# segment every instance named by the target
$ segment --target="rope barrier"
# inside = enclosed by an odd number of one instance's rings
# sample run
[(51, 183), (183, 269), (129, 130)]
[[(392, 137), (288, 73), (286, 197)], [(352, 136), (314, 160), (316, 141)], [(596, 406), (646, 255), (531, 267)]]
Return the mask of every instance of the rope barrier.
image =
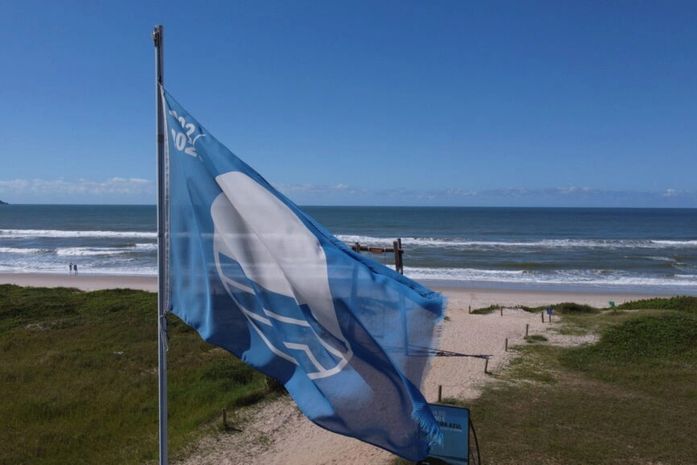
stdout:
[(451, 351), (422, 347), (410, 347), (409, 350), (410, 354), (423, 355), (430, 355), (440, 357), (464, 357), (484, 359), (489, 359), (494, 355), (488, 354), (469, 354)]

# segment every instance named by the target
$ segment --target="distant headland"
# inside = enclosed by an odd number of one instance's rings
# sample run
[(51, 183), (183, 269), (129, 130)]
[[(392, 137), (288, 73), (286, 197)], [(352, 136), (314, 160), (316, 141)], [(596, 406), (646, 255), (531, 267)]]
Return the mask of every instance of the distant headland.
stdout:
[(0, 205), (8, 205), (8, 203), (0, 200)]

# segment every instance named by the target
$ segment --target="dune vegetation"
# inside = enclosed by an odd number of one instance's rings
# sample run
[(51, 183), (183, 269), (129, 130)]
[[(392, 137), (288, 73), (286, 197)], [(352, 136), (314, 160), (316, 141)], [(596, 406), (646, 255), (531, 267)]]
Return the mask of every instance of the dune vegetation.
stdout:
[[(4, 445), (0, 448), (0, 464), (140, 464), (154, 461), (157, 456), (158, 407), (157, 394), (156, 294), (129, 290), (110, 290), (87, 292), (63, 288), (25, 288), (3, 284), (0, 288), (0, 402), (0, 436)], [(204, 343), (196, 333), (175, 318), (170, 318), (169, 360), (170, 446), (176, 457), (198, 436), (220, 427), (222, 408), (234, 411), (235, 407), (255, 402), (267, 395), (268, 390), (265, 378), (226, 352)]]
[(566, 306), (558, 309), (562, 316), (561, 333), (579, 335), (590, 333), (599, 334), (598, 342), (577, 347), (558, 347), (543, 343), (516, 347), (521, 354), (476, 401), (468, 402), (478, 434), (485, 463), (494, 463), (499, 465), (527, 463), (578, 465), (585, 464), (693, 464), (697, 462), (697, 442), (693, 439), (697, 426), (697, 334), (697, 297), (677, 297), (629, 302), (614, 309), (577, 308)]

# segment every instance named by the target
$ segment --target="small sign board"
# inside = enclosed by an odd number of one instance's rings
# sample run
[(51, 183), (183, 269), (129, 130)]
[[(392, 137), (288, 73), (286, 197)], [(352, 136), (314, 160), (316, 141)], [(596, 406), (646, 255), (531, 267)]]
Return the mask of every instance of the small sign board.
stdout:
[(554, 312), (553, 307), (549, 306), (548, 308), (547, 306), (546, 312), (548, 316), (551, 316), (553, 313)]
[(467, 465), (469, 462), (469, 422), (470, 414), (469, 409), (465, 408), (439, 404), (428, 404), (437, 421), (443, 436), (443, 440), (441, 444), (434, 445), (431, 449), (429, 457), (418, 463), (425, 465)]

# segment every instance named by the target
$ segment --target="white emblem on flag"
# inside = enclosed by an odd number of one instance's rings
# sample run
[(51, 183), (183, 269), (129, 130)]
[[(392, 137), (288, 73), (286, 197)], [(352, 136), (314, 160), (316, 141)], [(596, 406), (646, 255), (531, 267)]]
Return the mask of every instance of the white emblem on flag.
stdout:
[[(236, 303), (260, 338), (274, 354), (303, 368), (310, 379), (324, 378), (339, 373), (351, 358), (352, 352), (339, 327), (329, 286), (326, 258), (318, 240), (289, 208), (274, 195), (244, 173), (231, 172), (217, 177), (216, 181), (223, 191), (211, 204), (211, 214), (214, 225), (214, 253), (217, 272), (227, 292)], [(277, 308), (266, 308), (271, 301), (278, 302)]]

